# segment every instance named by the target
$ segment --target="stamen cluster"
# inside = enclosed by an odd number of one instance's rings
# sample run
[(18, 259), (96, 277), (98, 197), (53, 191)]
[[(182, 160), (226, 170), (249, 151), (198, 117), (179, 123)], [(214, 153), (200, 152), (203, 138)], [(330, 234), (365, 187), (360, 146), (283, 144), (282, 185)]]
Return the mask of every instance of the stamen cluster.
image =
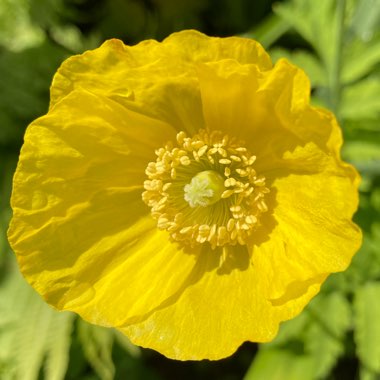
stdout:
[[(256, 157), (245, 148), (243, 143), (218, 131), (212, 131), (200, 130), (197, 135), (188, 138), (183, 131), (177, 134), (175, 147), (171, 142), (156, 151), (157, 158), (155, 162), (149, 162), (146, 171), (148, 178), (144, 183), (145, 190), (142, 195), (143, 200), (151, 209), (152, 215), (157, 221), (158, 228), (169, 232), (173, 239), (191, 246), (202, 243), (209, 242), (213, 248), (226, 245), (246, 244), (249, 237), (259, 224), (259, 216), (268, 209), (264, 199), (265, 195), (269, 190), (265, 185), (265, 178), (258, 175), (253, 167)], [(213, 170), (224, 179), (224, 188), (220, 196), (220, 200), (213, 204), (194, 207), (189, 205), (184, 196), (184, 189), (199, 172)]]

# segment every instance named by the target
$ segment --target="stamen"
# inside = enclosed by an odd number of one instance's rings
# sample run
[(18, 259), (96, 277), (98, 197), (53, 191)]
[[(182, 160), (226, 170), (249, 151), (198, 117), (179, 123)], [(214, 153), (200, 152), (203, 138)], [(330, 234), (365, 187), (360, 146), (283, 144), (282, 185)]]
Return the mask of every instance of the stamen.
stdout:
[(196, 136), (189, 137), (183, 132), (178, 133), (176, 139), (177, 145), (170, 143), (156, 150), (157, 160), (147, 165), (146, 174), (148, 178), (144, 183), (143, 201), (151, 208), (153, 217), (157, 220), (157, 228), (168, 231), (173, 240), (192, 246), (199, 244), (210, 244), (212, 248), (228, 245), (245, 244), (260, 223), (260, 215), (269, 209), (264, 199), (269, 190), (265, 185), (265, 177), (257, 175), (253, 167), (256, 157), (249, 152), (243, 143), (218, 131), (200, 130)]

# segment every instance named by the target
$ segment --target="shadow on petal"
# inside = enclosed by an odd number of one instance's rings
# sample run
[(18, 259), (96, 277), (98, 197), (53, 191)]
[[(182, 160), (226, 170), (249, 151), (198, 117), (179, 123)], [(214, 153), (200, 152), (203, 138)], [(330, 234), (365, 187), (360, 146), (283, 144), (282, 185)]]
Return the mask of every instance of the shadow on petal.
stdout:
[(285, 304), (290, 301), (294, 300), (301, 297), (306, 294), (308, 290), (311, 286), (323, 283), (328, 275), (326, 274), (322, 274), (320, 275), (304, 281), (295, 281), (289, 284), (286, 289), (284, 294), (280, 297), (275, 299), (271, 299), (270, 301), (273, 306), (281, 306)]

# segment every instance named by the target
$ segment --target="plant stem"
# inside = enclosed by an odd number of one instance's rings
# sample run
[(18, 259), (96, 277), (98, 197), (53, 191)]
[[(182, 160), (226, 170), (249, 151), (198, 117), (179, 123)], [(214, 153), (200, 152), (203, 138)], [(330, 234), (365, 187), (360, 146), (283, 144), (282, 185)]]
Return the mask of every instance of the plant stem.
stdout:
[(343, 46), (344, 24), (346, 5), (346, 0), (337, 0), (336, 8), (337, 18), (337, 25), (335, 47), (335, 54), (332, 62), (330, 76), (330, 94), (329, 105), (332, 111), (338, 116), (339, 112), (339, 108), (341, 95), (341, 70), (342, 64)]

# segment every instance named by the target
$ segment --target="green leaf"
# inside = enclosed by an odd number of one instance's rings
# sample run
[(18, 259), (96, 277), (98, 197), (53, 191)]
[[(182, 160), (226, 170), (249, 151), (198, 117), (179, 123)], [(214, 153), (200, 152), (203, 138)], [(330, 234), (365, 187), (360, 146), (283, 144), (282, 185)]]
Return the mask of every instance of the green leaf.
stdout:
[(331, 67), (335, 57), (335, 53), (338, 49), (337, 42), (338, 22), (335, 10), (335, 2), (330, 0), (321, 0), (317, 1), (311, 0), (295, 0), (278, 4), (274, 9), (275, 13), (281, 17), (301, 35), (304, 39), (308, 41), (318, 54), (327, 67)]
[[(343, 118), (348, 119), (379, 118), (380, 120), (380, 99), (379, 95), (380, 91), (380, 80), (377, 76), (373, 75), (364, 80), (361, 81), (345, 88), (342, 95), (342, 102), (340, 108), (340, 113)], [(379, 49), (380, 51), (380, 44)]]
[[(12, 179), (17, 160), (17, 154), (2, 153), (0, 150), (0, 174), (1, 172), (0, 181), (0, 279), (3, 279), (3, 270), (5, 276), (10, 249), (7, 239), (6, 233), (11, 215), (9, 200), (11, 192)], [(0, 285), (1, 287), (1, 280)]]
[(356, 9), (351, 24), (351, 28), (355, 33), (359, 37), (367, 43), (373, 34), (378, 28), (380, 21), (380, 0), (358, 0)]
[[(362, 246), (355, 256), (350, 266), (344, 275), (347, 279), (350, 290), (352, 292), (356, 291), (356, 288), (362, 285), (365, 281), (374, 280), (380, 277), (380, 252), (378, 248), (380, 241), (376, 241), (375, 237), (371, 234), (364, 231)], [(365, 211), (364, 214), (367, 219), (371, 218), (369, 212)], [(363, 230), (365, 227), (364, 223), (360, 223)]]
[(255, 358), (249, 371), (246, 376), (246, 380), (257, 379), (325, 379), (328, 375), (338, 360), (346, 352), (344, 343), (346, 334), (351, 325), (351, 312), (349, 303), (342, 293), (335, 291), (327, 294), (320, 293), (301, 314), (293, 320), (285, 322), (281, 325), (279, 333), (273, 342), (261, 345), (259, 353)]
[(380, 305), (379, 301), (380, 297), (380, 282), (370, 282), (355, 291), (354, 305), (355, 327), (355, 339), (357, 347), (357, 354), (363, 366), (369, 369), (368, 370), (376, 372), (380, 374), (380, 322)]
[(363, 42), (362, 40), (356, 39), (350, 42), (344, 50), (343, 58), (342, 77), (343, 83), (351, 83), (365, 76), (374, 68), (376, 64), (380, 62), (380, 32), (374, 37), (371, 40)]
[(306, 311), (310, 316), (313, 322), (310, 326), (305, 335), (305, 350), (313, 358), (315, 378), (324, 379), (329, 373), (334, 366), (338, 359), (344, 352), (344, 337), (351, 324), (351, 312), (349, 302), (341, 293), (335, 292), (327, 295), (320, 294), (309, 306)]
[(263, 20), (258, 26), (242, 35), (242, 37), (252, 38), (258, 41), (266, 48), (268, 48), (290, 29), (290, 25), (282, 18), (275, 14), (271, 13), (268, 17)]
[(102, 41), (98, 33), (91, 33), (88, 37), (83, 35), (80, 30), (80, 29), (73, 25), (56, 25), (51, 28), (50, 33), (52, 39), (65, 48), (73, 54), (81, 53), (86, 50), (94, 49), (100, 45)]
[(378, 165), (380, 158), (380, 146), (376, 140), (371, 142), (369, 141), (362, 141), (349, 141), (345, 143), (342, 153), (345, 158), (346, 159), (352, 162), (359, 161), (365, 161), (376, 160)]
[(273, 349), (260, 349), (246, 375), (245, 375), (244, 380), (256, 380), (260, 379), (271, 380), (314, 380), (314, 363), (312, 357), (290, 350), (275, 348)]
[(47, 42), (39, 46), (16, 53), (14, 52), (4, 51), (0, 52), (0, 69), (1, 75), (0, 98), (0, 145), (17, 146), (21, 143), (24, 130), (29, 122), (47, 111), (49, 99), (49, 88), (52, 77), (55, 71), (67, 54), (61, 49)]
[(114, 333), (112, 329), (102, 327), (89, 324), (80, 319), (78, 322), (78, 336), (81, 342), (85, 356), (94, 370), (102, 380), (112, 380), (114, 376), (115, 370), (114, 364), (112, 358), (112, 348), (114, 340)]
[[(351, 162), (362, 175), (362, 179), (359, 190), (368, 192), (371, 191), (372, 183), (373, 180), (380, 175), (380, 145), (379, 120), (373, 119), (366, 119), (346, 119), (344, 123), (344, 127), (345, 143), (342, 149), (342, 155), (343, 159)], [(366, 210), (370, 213), (371, 209)], [(365, 223), (365, 219), (361, 221)]]
[(73, 314), (67, 312), (59, 313), (50, 308), (40, 297), (25, 281), (18, 272), (16, 265), (12, 265), (9, 269), (9, 273), (0, 290), (0, 367), (5, 365), (9, 379), (26, 380), (37, 380), (41, 369), (46, 364), (46, 380), (60, 380), (64, 379), (67, 366)]
[(380, 11), (380, 0), (358, 0), (354, 12), (348, 32), (350, 38), (347, 41), (347, 45), (344, 50), (342, 74), (342, 79), (343, 83), (351, 83), (361, 78), (370, 73), (370, 72), (380, 60), (380, 35), (379, 31)]
[(9, 49), (15, 51), (19, 51), (32, 46), (38, 45), (44, 38), (44, 33), (38, 26), (34, 25), (30, 18), (29, 9), (29, 0), (2, 0), (0, 3), (0, 45), (6, 46)]
[(361, 365), (359, 369), (359, 371), (360, 377), (359, 375), (360, 380), (379, 380), (379, 374), (373, 371), (362, 365)]
[(56, 313), (55, 318), (51, 321), (50, 332), (47, 336), (47, 355), (45, 365), (44, 367), (46, 380), (57, 380), (64, 379), (69, 361), (69, 351), (71, 343), (71, 333), (73, 325), (74, 314), (62, 313)]
[[(380, 188), (375, 188), (372, 192), (370, 199), (371, 205), (373, 208), (379, 212), (380, 212)], [(380, 226), (378, 223), (375, 225), (376, 231), (375, 229), (374, 234), (376, 234), (376, 236), (380, 241)]]

